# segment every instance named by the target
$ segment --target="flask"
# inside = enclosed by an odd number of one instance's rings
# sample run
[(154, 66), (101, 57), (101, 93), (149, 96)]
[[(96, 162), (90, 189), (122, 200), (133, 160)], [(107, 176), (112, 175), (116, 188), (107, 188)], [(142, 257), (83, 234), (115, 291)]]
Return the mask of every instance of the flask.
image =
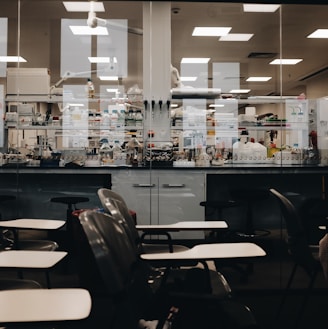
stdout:
[[(115, 140), (114, 143), (112, 150), (113, 152), (113, 163), (116, 165), (121, 165), (125, 164), (126, 161), (122, 153), (122, 149), (120, 145), (119, 140)], [(123, 161), (124, 159), (124, 163)]]
[(95, 90), (94, 85), (91, 79), (89, 78), (88, 77), (87, 82), (86, 88), (87, 92), (88, 98), (94, 98), (95, 94)]
[(101, 140), (100, 143), (101, 144), (99, 152), (100, 153), (101, 163), (103, 165), (109, 165), (111, 161), (112, 150), (110, 145), (109, 144), (108, 139), (105, 139), (105, 138)]

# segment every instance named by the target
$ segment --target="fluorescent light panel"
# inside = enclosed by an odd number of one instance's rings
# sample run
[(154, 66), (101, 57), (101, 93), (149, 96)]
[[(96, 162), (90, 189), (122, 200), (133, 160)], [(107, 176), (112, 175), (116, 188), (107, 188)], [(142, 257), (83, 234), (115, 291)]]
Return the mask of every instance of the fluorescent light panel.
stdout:
[(314, 31), (314, 32), (307, 36), (307, 38), (328, 38), (328, 29), (318, 29)]
[[(83, 1), (64, 1), (63, 4), (65, 8), (68, 12), (89, 12), (90, 10), (90, 2), (85, 2), (87, 1), (81, 2)], [(94, 1), (93, 5), (94, 11), (95, 12), (103, 12), (105, 11), (104, 7), (103, 2), (100, 2)]]
[(209, 107), (212, 108), (217, 108), (222, 107), (220, 108), (224, 107), (224, 104), (210, 104)]
[(28, 62), (23, 57), (19, 56), (0, 56), (0, 62)]
[(117, 58), (115, 57), (88, 57), (88, 58), (91, 64), (92, 63), (117, 63)]
[(270, 64), (275, 65), (294, 65), (302, 61), (304, 59), (276, 59), (272, 61), (271, 60)]
[(250, 77), (246, 79), (246, 81), (251, 82), (264, 82), (268, 81), (273, 77)]
[(230, 32), (231, 28), (232, 27), (195, 27), (193, 31), (192, 36), (221, 36), (226, 35)]
[(90, 28), (89, 26), (69, 26), (71, 30), (74, 35), (108, 35), (108, 31), (107, 28), (98, 26), (94, 28)]
[(180, 77), (180, 80), (184, 82), (192, 82), (197, 80), (197, 77), (191, 76), (189, 77)]
[(231, 92), (229, 93), (238, 94), (249, 93), (250, 91), (250, 89), (234, 89), (229, 91)]
[(210, 59), (211, 58), (182, 58), (181, 61), (182, 64), (199, 64), (208, 63)]
[(230, 33), (224, 36), (221, 36), (219, 39), (219, 41), (248, 41), (252, 38), (254, 34), (240, 33)]
[(280, 9), (280, 5), (268, 4), (243, 4), (243, 8), (244, 12), (275, 12), (279, 7)]
[(117, 81), (119, 79), (118, 76), (99, 76), (99, 79), (105, 81)]

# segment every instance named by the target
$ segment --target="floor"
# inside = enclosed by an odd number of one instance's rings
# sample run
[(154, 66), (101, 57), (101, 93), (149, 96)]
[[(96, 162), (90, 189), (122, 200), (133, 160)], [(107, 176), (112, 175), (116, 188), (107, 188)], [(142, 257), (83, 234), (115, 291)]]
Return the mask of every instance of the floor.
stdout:
[[(252, 272), (248, 277), (247, 282), (241, 279), (241, 275), (229, 266), (222, 266), (219, 271), (223, 273), (230, 285), (235, 298), (246, 304), (253, 312), (261, 328), (266, 329), (293, 329), (294, 322), (298, 317), (298, 311), (304, 287), (307, 282), (307, 278), (301, 270), (297, 275), (294, 287), (292, 294), (288, 298), (284, 310), (277, 320), (276, 313), (288, 275), (292, 265), (288, 255), (285, 251), (283, 242), (280, 241), (280, 232), (273, 232), (268, 236), (257, 241), (267, 252), (267, 256), (262, 259), (258, 259), (253, 262), (251, 267), (245, 264), (239, 264), (245, 268), (251, 268)], [(327, 329), (326, 311), (328, 303), (328, 283), (320, 272), (317, 279), (314, 291), (310, 299), (305, 312), (303, 312), (298, 329), (312, 328), (319, 329)], [(107, 301), (98, 298), (94, 303), (92, 313), (89, 321), (68, 326), (67, 328), (91, 328), (90, 320), (92, 322), (92, 327), (99, 329), (105, 328), (109, 329), (107, 318), (110, 306)], [(73, 262), (68, 268), (63, 264), (52, 270), (50, 277), (53, 288), (58, 287), (75, 287), (79, 286), (79, 280)], [(30, 278), (39, 281), (42, 285), (46, 285), (45, 277), (43, 273), (32, 271), (24, 272), (25, 278)], [(16, 272), (12, 271), (1, 271), (0, 277), (16, 276)], [(28, 231), (27, 236), (32, 235)], [(21, 238), (24, 238), (24, 234), (21, 234)]]

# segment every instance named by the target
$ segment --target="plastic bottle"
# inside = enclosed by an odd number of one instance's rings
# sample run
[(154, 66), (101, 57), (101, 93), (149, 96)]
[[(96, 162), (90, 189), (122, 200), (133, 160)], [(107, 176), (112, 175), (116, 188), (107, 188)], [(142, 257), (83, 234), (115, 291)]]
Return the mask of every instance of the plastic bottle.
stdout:
[(111, 123), (110, 121), (110, 117), (108, 109), (104, 109), (104, 110), (101, 117), (101, 124), (100, 122), (101, 129), (109, 129), (110, 123)]
[(122, 125), (124, 125), (125, 121), (125, 111), (124, 109), (120, 109), (118, 116), (118, 123)]
[(118, 111), (115, 109), (113, 109), (110, 117), (111, 123), (111, 125), (116, 126), (117, 126), (118, 122), (119, 115), (118, 117)]

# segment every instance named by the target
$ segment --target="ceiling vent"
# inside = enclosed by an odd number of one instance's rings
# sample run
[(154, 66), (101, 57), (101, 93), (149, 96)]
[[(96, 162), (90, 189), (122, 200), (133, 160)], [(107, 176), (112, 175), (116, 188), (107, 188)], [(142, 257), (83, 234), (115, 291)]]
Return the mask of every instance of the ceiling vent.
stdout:
[(300, 81), (304, 81), (308, 79), (312, 78), (316, 76), (326, 72), (327, 70), (328, 72), (328, 67), (323, 67), (325, 68), (322, 68), (318, 70), (303, 77), (298, 80)]
[(262, 58), (260, 59), (266, 58), (264, 59), (272, 58), (276, 57), (278, 55), (277, 53), (267, 52), (251, 52), (248, 56), (248, 58)]

